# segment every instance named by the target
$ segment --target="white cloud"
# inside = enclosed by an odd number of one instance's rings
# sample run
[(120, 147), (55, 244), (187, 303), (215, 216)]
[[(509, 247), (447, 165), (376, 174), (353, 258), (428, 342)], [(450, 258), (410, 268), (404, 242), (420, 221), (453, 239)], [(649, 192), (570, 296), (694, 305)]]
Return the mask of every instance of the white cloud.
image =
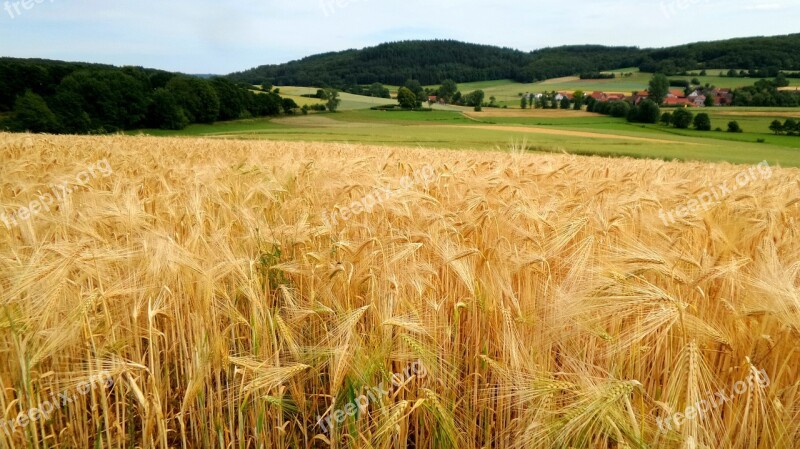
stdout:
[[(391, 40), (446, 38), (531, 50), (548, 46), (585, 43), (650, 47), (750, 35), (767, 35), (796, 32), (796, 24), (800, 19), (800, 1), (767, 0), (759, 2), (748, 0), (609, 0), (536, 3), (517, 0), (332, 0), (243, 0), (234, 2), (173, 0), (168, 2), (151, 0), (80, 1), (54, 0), (45, 2), (13, 19), (0, 10), (0, 55), (49, 58), (140, 65), (197, 73), (225, 73), (267, 63), (277, 63), (321, 52), (363, 47)], [(674, 17), (664, 18), (662, 4), (690, 4)], [(697, 18), (714, 16), (714, 26), (704, 26)]]

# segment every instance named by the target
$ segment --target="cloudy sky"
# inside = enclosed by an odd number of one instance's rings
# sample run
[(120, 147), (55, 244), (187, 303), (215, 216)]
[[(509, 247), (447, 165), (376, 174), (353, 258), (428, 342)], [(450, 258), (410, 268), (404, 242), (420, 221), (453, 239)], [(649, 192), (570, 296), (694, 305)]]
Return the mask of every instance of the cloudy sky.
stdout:
[(0, 0), (0, 56), (31, 57), (142, 66), (193, 73), (227, 73), (269, 63), (279, 63), (321, 52), (363, 47), (394, 40), (444, 38), (510, 47), (526, 50), (569, 44), (597, 44), (659, 47), (704, 40), (800, 32), (800, 0), (581, 0), (536, 2), (529, 0), (173, 0)]

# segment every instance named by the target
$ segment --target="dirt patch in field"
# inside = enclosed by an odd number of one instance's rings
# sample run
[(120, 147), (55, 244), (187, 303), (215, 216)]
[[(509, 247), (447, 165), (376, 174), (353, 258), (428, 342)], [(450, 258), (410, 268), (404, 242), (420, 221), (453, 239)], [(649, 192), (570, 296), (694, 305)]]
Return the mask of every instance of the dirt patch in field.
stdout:
[(504, 109), (488, 108), (480, 112), (465, 112), (464, 115), (472, 119), (491, 118), (500, 118), (504, 117), (513, 118), (574, 118), (597, 117), (601, 115), (584, 111), (567, 110), (535, 109), (530, 110), (514, 109)]
[(327, 117), (314, 115), (304, 116), (288, 117), (271, 120), (272, 122), (289, 126), (319, 128), (351, 128), (369, 126), (369, 127), (388, 126), (387, 124), (377, 123), (346, 122), (332, 119)]
[(580, 81), (580, 78), (575, 76), (568, 76), (570, 77), (565, 77), (549, 79), (541, 82), (540, 85), (556, 84), (563, 83), (571, 82)]
[(716, 115), (729, 116), (756, 117), (796, 117), (800, 118), (800, 111), (791, 111), (793, 112), (785, 111), (775, 111), (771, 112), (765, 111), (744, 111), (740, 112), (732, 111), (727, 111), (725, 112), (717, 112)]
[(500, 131), (521, 132), (526, 133), (569, 136), (602, 139), (627, 140), (654, 143), (678, 144), (689, 145), (700, 145), (695, 143), (682, 142), (666, 140), (611, 134), (605, 134), (589, 132), (565, 130), (545, 128), (505, 126), (497, 125), (467, 125), (465, 126), (450, 126), (454, 127)]

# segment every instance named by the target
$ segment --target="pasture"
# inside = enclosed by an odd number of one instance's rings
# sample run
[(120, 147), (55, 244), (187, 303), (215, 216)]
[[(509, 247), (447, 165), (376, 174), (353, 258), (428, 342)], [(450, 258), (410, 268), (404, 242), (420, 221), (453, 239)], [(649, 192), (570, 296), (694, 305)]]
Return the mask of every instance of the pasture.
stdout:
[[(256, 119), (217, 123), (213, 125), (192, 125), (181, 131), (146, 130), (134, 132), (163, 136), (190, 136), (232, 139), (259, 139), (289, 141), (312, 141), (440, 148), (490, 150), (523, 143), (533, 151), (647, 158), (755, 163), (765, 160), (785, 166), (800, 166), (800, 137), (774, 136), (768, 129), (772, 119), (791, 117), (798, 113), (796, 109), (735, 108), (708, 108), (703, 110), (711, 115), (713, 129), (720, 127), (723, 131), (698, 132), (692, 129), (679, 130), (661, 125), (632, 124), (623, 119), (588, 113), (584, 111), (491, 109), (475, 112), (468, 108), (423, 112), (401, 111), (390, 112), (360, 108), (341, 112), (291, 116), (277, 119)], [(724, 132), (731, 120), (738, 120), (745, 132), (738, 134)], [(351, 105), (381, 99), (358, 100)]]
[[(614, 70), (618, 78), (605, 80), (582, 80), (576, 76), (551, 79), (535, 83), (518, 83), (511, 80), (502, 80), (459, 84), (459, 89), (465, 93), (480, 89), (485, 91), (487, 100), (490, 96), (495, 96), (500, 104), (504, 104), (511, 108), (519, 107), (520, 93), (538, 93), (546, 91), (573, 91), (580, 90), (590, 93), (594, 91), (603, 91), (607, 93), (622, 93), (628, 95), (635, 91), (646, 90), (652, 74), (643, 72), (633, 69)], [(717, 87), (735, 88), (752, 85), (758, 80), (751, 78), (730, 78), (718, 76), (719, 70), (708, 70), (708, 76), (691, 75), (687, 76), (670, 76), (669, 79), (679, 79), (689, 81), (696, 77), (703, 85), (709, 83)], [(800, 79), (789, 79), (790, 85), (794, 87), (800, 87)], [(622, 77), (619, 73), (633, 73), (632, 77)]]

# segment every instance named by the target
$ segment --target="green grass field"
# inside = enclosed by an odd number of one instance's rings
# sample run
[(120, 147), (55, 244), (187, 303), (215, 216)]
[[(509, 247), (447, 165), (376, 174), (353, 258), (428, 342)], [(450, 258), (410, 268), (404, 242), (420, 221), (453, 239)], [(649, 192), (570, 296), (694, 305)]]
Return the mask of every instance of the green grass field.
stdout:
[(235, 139), (261, 139), (291, 141), (318, 141), (348, 143), (365, 143), (392, 146), (418, 146), (430, 148), (466, 148), (479, 150), (503, 148), (524, 143), (533, 151), (667, 159), (719, 161), (738, 163), (756, 163), (763, 160), (784, 166), (800, 166), (800, 137), (775, 136), (767, 129), (772, 120), (800, 113), (799, 109), (753, 108), (708, 108), (703, 111), (711, 115), (713, 128), (719, 127), (725, 130), (729, 121), (737, 120), (746, 132), (737, 134), (713, 131), (678, 130), (660, 125), (631, 124), (623, 119), (565, 111), (537, 111), (534, 116), (519, 116), (523, 111), (495, 110), (491, 112), (466, 114), (460, 111), (402, 112), (374, 111), (364, 107), (375, 102), (386, 103), (386, 99), (374, 99), (367, 97), (348, 98), (348, 93), (342, 97), (348, 108), (340, 112), (243, 120), (205, 125), (193, 125), (181, 131), (143, 130), (136, 133), (166, 136), (198, 136)]
[[(340, 93), (339, 96), (341, 100), (339, 110), (344, 111), (362, 109), (367, 109), (371, 107), (394, 103), (396, 102), (390, 99), (361, 96), (347, 93)], [(302, 97), (301, 95), (308, 94), (315, 94), (318, 88), (300, 87), (293, 87), (279, 86), (281, 96), (288, 96), (294, 99), (297, 104), (302, 107), (305, 104), (311, 105), (316, 104), (324, 104), (325, 102), (315, 98)]]
[[(518, 83), (511, 80), (501, 80), (458, 84), (459, 89), (465, 94), (478, 89), (484, 90), (487, 99), (494, 95), (500, 104), (510, 107), (519, 107), (520, 98), (519, 94), (529, 92), (537, 93), (545, 91), (571, 91), (582, 90), (586, 92), (598, 91), (623, 93), (628, 94), (646, 89), (653, 74), (640, 72), (632, 68), (612, 71), (618, 74), (618, 78), (606, 80), (581, 80), (577, 77), (566, 77), (553, 79), (535, 83)], [(708, 83), (721, 88), (735, 88), (752, 85), (758, 80), (751, 78), (730, 78), (717, 76), (720, 71), (724, 72), (727, 70), (707, 70), (708, 76), (691, 75), (687, 76), (671, 76), (670, 79), (679, 79), (690, 81), (696, 77), (704, 85)], [(800, 79), (789, 79), (790, 85), (800, 87)], [(620, 73), (634, 73), (629, 77), (620, 77)], [(428, 86), (434, 88), (438, 86)]]
[[(262, 139), (292, 141), (315, 141), (443, 148), (496, 149), (523, 144), (533, 151), (667, 159), (721, 161), (740, 163), (757, 163), (763, 160), (785, 166), (800, 166), (800, 137), (772, 135), (768, 126), (773, 120), (800, 119), (800, 108), (712, 108), (692, 109), (693, 113), (705, 112), (711, 115), (713, 131), (680, 130), (662, 125), (632, 124), (623, 119), (572, 111), (518, 110), (519, 93), (549, 90), (571, 90), (625, 92), (644, 89), (652, 75), (630, 68), (614, 71), (634, 75), (610, 80), (581, 80), (576, 77), (562, 78), (531, 84), (522, 84), (504, 80), (459, 84), (460, 90), (465, 93), (478, 89), (486, 91), (486, 99), (494, 95), (500, 103), (509, 105), (509, 109), (487, 109), (482, 113), (475, 113), (468, 107), (434, 105), (435, 110), (426, 112), (370, 110), (375, 106), (393, 103), (397, 100), (341, 93), (339, 112), (242, 120), (205, 125), (193, 125), (181, 131), (145, 130), (136, 132), (164, 136), (199, 136), (232, 139)], [(315, 93), (316, 88), (282, 86), (280, 94), (295, 100), (299, 106), (325, 103), (321, 100), (300, 96)], [(704, 83), (708, 82), (723, 87), (735, 87), (754, 83), (752, 78), (697, 77)], [(742, 133), (726, 133), (728, 122), (736, 120), (743, 129)], [(725, 70), (709, 70), (710, 75)]]

